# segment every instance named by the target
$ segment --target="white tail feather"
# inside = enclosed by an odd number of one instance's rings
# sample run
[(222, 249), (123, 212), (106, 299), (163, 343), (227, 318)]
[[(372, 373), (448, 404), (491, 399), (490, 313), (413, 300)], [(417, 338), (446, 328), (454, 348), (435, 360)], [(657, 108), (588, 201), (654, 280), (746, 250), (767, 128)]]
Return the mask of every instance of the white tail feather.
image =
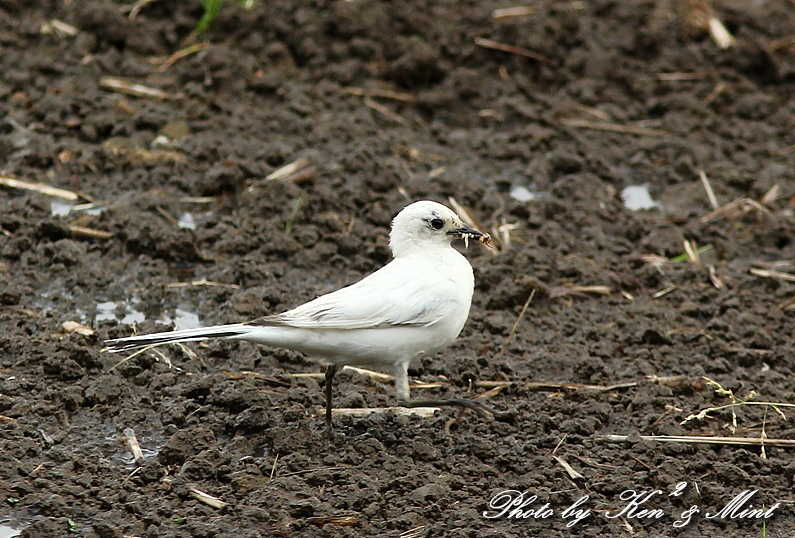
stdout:
[(230, 324), (204, 328), (198, 328), (133, 336), (105, 341), (106, 346), (105, 350), (109, 352), (114, 353), (136, 348), (172, 343), (197, 341), (214, 338), (230, 338), (246, 334), (257, 329), (257, 327), (243, 324)]

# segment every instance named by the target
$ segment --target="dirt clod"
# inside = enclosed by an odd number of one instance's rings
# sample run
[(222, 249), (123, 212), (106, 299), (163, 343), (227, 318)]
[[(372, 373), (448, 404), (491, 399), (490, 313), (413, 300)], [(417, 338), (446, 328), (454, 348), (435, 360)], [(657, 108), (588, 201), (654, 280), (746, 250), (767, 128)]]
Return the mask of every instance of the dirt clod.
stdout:
[[(28, 537), (497, 536), (793, 536), (793, 448), (661, 442), (647, 436), (721, 436), (754, 439), (795, 439), (789, 409), (760, 403), (795, 403), (795, 266), (795, 108), (793, 104), (795, 18), (791, 0), (687, 2), (722, 20), (735, 42), (720, 50), (706, 28), (686, 33), (679, 0), (539, 2), (513, 13), (487, 2), (266, 0), (248, 10), (227, 1), (217, 22), (199, 42), (191, 33), (201, 12), (201, 2), (139, 2), (131, 19), (132, 1), (0, 2), (0, 93), (0, 175), (59, 188), (65, 199), (6, 185), (0, 188), (0, 536), (8, 524)], [(408, 202), (426, 198), (463, 205), (496, 245), (459, 245), (475, 269), (476, 289), (468, 323), (451, 348), (412, 364), (412, 395), (426, 399), (482, 397), (500, 413), (493, 421), (447, 408), (426, 419), (390, 412), (335, 418), (335, 437), (324, 432), (322, 367), (298, 353), (230, 341), (161, 348), (130, 357), (100, 353), (102, 339), (171, 328), (237, 322), (279, 312), (356, 281), (389, 261), (388, 234), (391, 219)], [(346, 370), (335, 379), (335, 406), (381, 408), (395, 405), (392, 384)], [(484, 517), (505, 490), (528, 492), (555, 512), (551, 518)], [(755, 491), (752, 507), (780, 505), (766, 522), (735, 517), (707, 518), (744, 491)], [(658, 492), (648, 507), (663, 510), (661, 519), (605, 515), (624, 508), (626, 490)], [(563, 511), (586, 495), (590, 516), (568, 528)], [(135, 462), (122, 432), (132, 427), (145, 458)], [(701, 511), (683, 530), (672, 525), (692, 505)], [(121, 94), (106, 78), (140, 86)], [(224, 503), (213, 506), (197, 499), (196, 489)], [(304, 165), (290, 176), (275, 172), (292, 163)], [(83, 334), (64, 330), (64, 321), (87, 327)]]

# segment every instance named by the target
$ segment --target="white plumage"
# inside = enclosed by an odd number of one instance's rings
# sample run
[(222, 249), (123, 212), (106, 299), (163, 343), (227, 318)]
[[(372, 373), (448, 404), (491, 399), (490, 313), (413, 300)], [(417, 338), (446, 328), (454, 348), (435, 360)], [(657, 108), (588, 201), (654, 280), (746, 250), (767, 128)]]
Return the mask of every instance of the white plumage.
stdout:
[(433, 201), (418, 201), (404, 208), (394, 219), (390, 236), (390, 247), (395, 258), (384, 267), (354, 284), (323, 296), (281, 314), (265, 317), (253, 322), (135, 336), (106, 341), (108, 351), (116, 352), (139, 347), (212, 338), (228, 338), (292, 349), (326, 361), (330, 364), (327, 374), (327, 421), (330, 429), (330, 388), (336, 367), (345, 365), (390, 366), (395, 373), (397, 398), (405, 405), (416, 406), (420, 404), (459, 405), (480, 410), (486, 407), (466, 400), (452, 400), (429, 402), (412, 402), (409, 398), (407, 370), (412, 359), (445, 348), (459, 335), (468, 316), (474, 287), (473, 270), (465, 257), (450, 246), (453, 239), (475, 239), (488, 244), (489, 236), (466, 226), (452, 210)]

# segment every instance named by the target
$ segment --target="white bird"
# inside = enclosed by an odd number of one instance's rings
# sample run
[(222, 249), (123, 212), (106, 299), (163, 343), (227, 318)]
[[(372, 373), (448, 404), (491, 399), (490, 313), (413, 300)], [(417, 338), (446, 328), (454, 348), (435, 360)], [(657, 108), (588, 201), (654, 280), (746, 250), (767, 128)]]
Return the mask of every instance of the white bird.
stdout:
[(494, 412), (481, 403), (469, 399), (410, 401), (407, 369), (412, 359), (444, 349), (456, 339), (468, 318), (474, 287), (473, 269), (466, 258), (451, 246), (452, 239), (474, 239), (489, 245), (489, 235), (468, 227), (455, 212), (435, 201), (419, 201), (406, 206), (393, 220), (389, 243), (394, 258), (388, 264), (354, 284), (322, 296), (281, 314), (267, 316), (251, 322), (126, 337), (107, 341), (106, 351), (117, 352), (140, 347), (217, 338), (240, 340), (295, 350), (326, 361), (326, 424), (331, 433), (331, 390), (333, 378), (338, 368), (345, 365), (391, 367), (394, 372), (397, 398), (404, 407), (447, 405), (471, 408), (483, 414)]

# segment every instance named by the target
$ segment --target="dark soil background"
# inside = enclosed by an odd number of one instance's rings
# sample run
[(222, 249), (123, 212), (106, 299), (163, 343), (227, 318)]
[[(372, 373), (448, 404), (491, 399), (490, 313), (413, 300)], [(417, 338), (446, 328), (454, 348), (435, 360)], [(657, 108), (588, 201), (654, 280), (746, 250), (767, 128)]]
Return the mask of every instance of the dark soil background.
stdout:
[[(32, 2), (0, 0), (0, 173), (80, 193), (74, 202), (23, 189), (0, 187), (0, 536), (185, 537), (236, 536), (791, 536), (795, 533), (794, 448), (655, 442), (639, 435), (712, 435), (795, 439), (790, 408), (737, 406), (735, 433), (729, 409), (680, 425), (690, 414), (732, 402), (703, 379), (708, 376), (742, 399), (794, 404), (793, 272), (795, 221), (795, 5), (791, 0), (716, 1), (715, 12), (737, 41), (726, 51), (690, 23), (698, 2), (608, 0), (536, 2), (533, 14), (496, 19), (492, 12), (511, 3), (437, 0), (263, 0), (250, 12), (230, 1), (204, 41), (190, 35), (202, 12), (199, 2), (151, 2), (130, 21), (128, 4), (103, 0)], [(487, 401), (507, 414), (494, 422), (444, 409), (432, 419), (383, 414), (335, 419), (344, 440), (327, 441), (320, 416), (322, 379), (294, 374), (322, 373), (322, 366), (289, 351), (222, 341), (130, 357), (100, 353), (103, 339), (186, 324), (235, 322), (281, 311), (361, 278), (387, 262), (389, 221), (407, 202), (428, 198), (447, 203), (450, 196), (470, 211), (484, 229), (511, 239), (496, 255), (475, 244), (466, 253), (475, 268), (476, 290), (470, 320), (454, 347), (413, 365), (412, 379), (438, 385), (413, 389), (414, 396), (460, 396), (508, 385)], [(384, 407), (394, 404), (392, 384), (353, 372), (340, 374), (335, 403), (338, 407)], [(507, 489), (529, 492), (555, 511), (549, 519), (484, 518), (492, 497)], [(767, 521), (708, 517), (745, 490), (756, 490), (753, 507), (780, 505)], [(627, 490), (662, 491), (644, 506), (663, 511), (663, 518), (614, 517)], [(658, 207), (633, 212), (625, 187), (646, 185)], [(102, 77), (118, 77), (162, 92), (140, 97), (113, 90)], [(561, 512), (585, 494), (590, 516), (569, 529)], [(146, 458), (137, 465), (123, 438), (132, 427)], [(741, 200), (715, 215), (699, 175), (703, 170), (720, 205)], [(308, 166), (286, 178), (266, 179), (276, 170), (299, 159)], [(477, 45), (478, 38), (519, 47), (536, 58)], [(193, 497), (191, 487), (222, 499), (227, 506), (215, 509)], [(686, 240), (701, 249), (700, 265), (681, 258)], [(672, 525), (692, 505), (701, 510), (684, 529)], [(201, 48), (164, 66), (162, 59), (194, 43)], [(94, 335), (64, 330), (69, 320), (95, 329)], [(606, 442), (607, 434), (629, 435), (627, 442)], [(109, 232), (101, 238), (77, 227)], [(668, 496), (683, 481), (683, 495)]]

